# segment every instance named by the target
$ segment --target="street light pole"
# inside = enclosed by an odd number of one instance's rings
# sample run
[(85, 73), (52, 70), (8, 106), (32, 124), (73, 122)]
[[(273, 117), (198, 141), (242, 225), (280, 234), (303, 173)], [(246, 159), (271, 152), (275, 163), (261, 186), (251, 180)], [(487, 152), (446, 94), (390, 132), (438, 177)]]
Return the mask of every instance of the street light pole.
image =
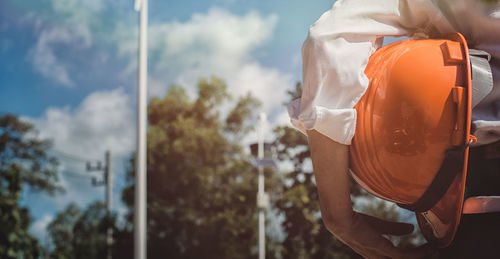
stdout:
[[(259, 232), (258, 237), (259, 255), (259, 259), (265, 259), (265, 211), (269, 208), (270, 204), (269, 195), (265, 192), (264, 167), (272, 167), (276, 168), (277, 166), (274, 160), (275, 147), (270, 143), (264, 143), (264, 131), (266, 120), (266, 115), (262, 112), (259, 116), (259, 123), (257, 131), (258, 135), (257, 143), (250, 144), (251, 153), (256, 159), (255, 163), (258, 169), (258, 188), (257, 195), (258, 221)], [(269, 151), (271, 156), (266, 158), (264, 151)]]
[(146, 222), (147, 218), (146, 211), (147, 198), (146, 193), (146, 181), (147, 177), (146, 162), (146, 147), (147, 103), (147, 40), (148, 18), (148, 0), (135, 0), (135, 10), (140, 11), (139, 44), (138, 82), (138, 101), (137, 150), (136, 165), (135, 188), (135, 195), (134, 234), (134, 251), (135, 259), (143, 259), (147, 258), (147, 237)]

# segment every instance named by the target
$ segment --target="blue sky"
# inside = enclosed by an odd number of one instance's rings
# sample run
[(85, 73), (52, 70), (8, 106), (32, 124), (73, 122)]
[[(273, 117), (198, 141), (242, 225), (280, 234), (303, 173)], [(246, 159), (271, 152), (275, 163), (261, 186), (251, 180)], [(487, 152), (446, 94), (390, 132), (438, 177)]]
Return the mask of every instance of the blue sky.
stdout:
[[(104, 196), (103, 188), (91, 187), (91, 176), (100, 177), (97, 173), (91, 175), (85, 171), (85, 161), (103, 160), (105, 150), (111, 150), (114, 182), (113, 208), (121, 214), (125, 211), (120, 199), (126, 161), (135, 148), (135, 123), (137, 31), (138, 14), (133, 9), (133, 1), (73, 0), (0, 0), (0, 112), (13, 112), (37, 125), (40, 136), (54, 140), (53, 154), (61, 160), (61, 183), (67, 190), (65, 194), (52, 197), (26, 190), (22, 203), (29, 207), (33, 218), (32, 232), (43, 239), (45, 225), (70, 202), (77, 202), (81, 207)], [(150, 0), (149, 55), (149, 96), (163, 96), (170, 85), (176, 83), (184, 86), (193, 95), (197, 78), (215, 75), (225, 79), (232, 94), (238, 96), (250, 91), (264, 102), (263, 109), (267, 113), (272, 124), (287, 123), (286, 109), (281, 104), (287, 99), (285, 91), (292, 88), (301, 77), (300, 47), (307, 34), (307, 27), (334, 3), (330, 0), (307, 1), (291, 0), (266, 1), (262, 0), (194, 0), (188, 1)]]

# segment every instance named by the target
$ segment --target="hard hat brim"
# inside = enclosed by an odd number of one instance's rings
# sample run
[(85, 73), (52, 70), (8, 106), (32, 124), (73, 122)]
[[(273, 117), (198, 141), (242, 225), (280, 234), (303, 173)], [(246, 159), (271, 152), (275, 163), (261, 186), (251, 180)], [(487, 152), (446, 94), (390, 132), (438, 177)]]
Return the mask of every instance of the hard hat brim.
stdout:
[[(463, 160), (463, 169), (461, 173), (457, 174), (451, 185), (441, 199), (429, 210), (425, 212), (416, 212), (416, 217), (422, 233), (429, 242), (434, 243), (440, 247), (445, 247), (450, 245), (453, 240), (461, 218), (464, 200), (465, 190), (465, 186), (467, 175), (468, 147), (466, 145)], [(467, 97), (464, 139), (465, 144), (472, 138), (470, 134), (471, 114), (471, 98), (472, 94), (471, 79), (471, 66), (469, 56), (469, 52), (465, 38), (460, 33), (454, 33), (447, 36), (448, 39), (458, 42), (462, 45), (462, 48), (465, 52), (467, 72), (467, 85), (466, 89)]]

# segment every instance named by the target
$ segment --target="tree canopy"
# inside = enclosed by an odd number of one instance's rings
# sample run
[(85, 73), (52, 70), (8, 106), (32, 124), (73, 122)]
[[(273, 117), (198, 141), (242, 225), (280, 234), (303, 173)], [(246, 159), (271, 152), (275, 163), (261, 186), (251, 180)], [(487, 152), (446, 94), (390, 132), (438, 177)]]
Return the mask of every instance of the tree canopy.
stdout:
[(43, 251), (38, 242), (28, 231), (31, 220), (28, 209), (19, 206), (23, 188), (30, 188), (35, 191), (44, 191), (50, 194), (63, 190), (57, 183), (58, 178), (57, 169), (57, 160), (46, 153), (51, 145), (50, 141), (39, 139), (33, 125), (19, 119), (15, 115), (7, 114), (0, 117), (0, 227), (0, 258), (37, 258)]
[[(260, 102), (249, 94), (235, 100), (227, 91), (225, 82), (214, 77), (199, 80), (197, 95), (191, 98), (182, 86), (172, 86), (163, 98), (153, 98), (148, 105), (149, 125), (147, 135), (148, 146), (147, 231), (148, 258), (255, 258), (257, 254), (257, 208), (256, 204), (257, 172), (251, 156), (241, 144), (249, 142), (252, 125), (256, 123), (256, 113)], [(266, 257), (271, 258), (361, 258), (357, 254), (327, 231), (322, 222), (313, 171), (306, 137), (295, 129), (285, 126), (278, 126), (274, 130), (277, 159), (282, 164), (290, 165), (291, 170), (265, 170), (266, 190), (270, 195), (273, 209), (269, 210), (267, 223), (280, 224), (281, 233), (267, 233)], [(72, 203), (55, 218), (48, 228), (52, 241), (51, 258), (103, 258), (105, 254), (105, 230), (109, 223), (114, 226), (113, 258), (133, 258), (133, 229), (135, 157), (133, 154), (127, 165), (126, 184), (121, 196), (128, 209), (125, 221), (117, 225), (115, 217), (107, 218), (102, 203), (94, 203), (83, 210)], [(394, 220), (400, 219), (399, 211), (380, 200), (376, 201), (352, 181), (352, 197), (366, 199), (370, 202), (356, 208), (368, 214)], [(301, 84), (297, 83), (295, 89), (289, 92), (291, 98), (299, 97), (302, 90)], [(414, 235), (393, 241), (410, 245)]]
[(50, 252), (50, 258), (65, 259), (73, 258), (78, 259), (93, 258), (97, 259), (102, 258), (106, 258), (106, 232), (108, 224), (116, 225), (115, 216), (108, 217), (105, 204), (101, 202), (94, 202), (88, 206), (85, 210), (81, 210), (76, 204), (70, 203), (65, 210), (57, 214), (54, 220), (48, 225), (47, 230), (50, 236), (53, 247)]
[[(256, 171), (248, 155), (243, 152), (241, 140), (251, 127), (252, 117), (260, 103), (250, 95), (246, 95), (233, 102), (222, 80), (214, 77), (198, 81), (198, 93), (195, 100), (191, 100), (183, 88), (174, 85), (163, 99), (153, 98), (149, 104), (148, 153), (148, 203), (147, 207), (148, 219), (148, 258), (163, 258), (167, 256), (173, 258), (246, 258), (255, 257), (256, 237)], [(133, 181), (124, 191), (123, 200), (133, 211)], [(129, 180), (133, 179), (133, 168), (131, 164), (129, 172)]]

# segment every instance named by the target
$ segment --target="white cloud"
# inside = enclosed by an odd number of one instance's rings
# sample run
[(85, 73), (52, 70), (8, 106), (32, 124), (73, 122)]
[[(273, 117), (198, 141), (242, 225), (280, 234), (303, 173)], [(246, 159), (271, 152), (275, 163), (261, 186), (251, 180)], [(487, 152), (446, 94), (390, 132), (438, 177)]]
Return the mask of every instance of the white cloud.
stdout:
[[(237, 16), (230, 13), (223, 9), (216, 8), (212, 8), (205, 14), (194, 14), (189, 21), (183, 23), (175, 22), (164, 24), (156, 24), (151, 26), (150, 30), (151, 40), (150, 47), (153, 49), (159, 49), (162, 58), (158, 64), (158, 69), (165, 67), (180, 66), (183, 68), (194, 68), (192, 67), (209, 68), (214, 67), (220, 69), (229, 69), (250, 57), (250, 51), (259, 46), (270, 37), (274, 29), (277, 19), (277, 15), (271, 15), (267, 17), (261, 17), (257, 12), (251, 12), (242, 17)], [(175, 58), (174, 60), (168, 58)]]
[(289, 89), (292, 84), (292, 76), (284, 74), (275, 69), (266, 68), (256, 62), (243, 64), (236, 68), (235, 74), (226, 74), (230, 92), (239, 95), (250, 92), (262, 102), (263, 106), (263, 110), (269, 114), (272, 112), (284, 109), (283, 103), (286, 99), (286, 90)]
[(47, 232), (46, 228), (51, 221), (53, 220), (53, 216), (49, 214), (44, 214), (40, 219), (34, 222), (31, 226), (30, 231), (38, 240), (42, 242), (43, 243), (40, 245), (45, 245), (44, 241), (46, 241), (47, 235), (46, 231)]
[[(53, 139), (53, 154), (58, 157), (61, 163), (59, 170), (61, 178), (59, 184), (67, 191), (63, 194), (51, 198), (47, 197), (57, 209), (61, 209), (71, 202), (75, 202), (82, 206), (93, 200), (103, 198), (104, 188), (95, 188), (90, 184), (93, 175), (98, 181), (102, 180), (103, 174), (98, 172), (92, 173), (86, 172), (85, 165), (87, 161), (103, 161), (105, 151), (110, 149), (112, 164), (111, 168), (116, 179), (122, 179), (124, 160), (134, 151), (136, 142), (135, 129), (135, 117), (129, 96), (125, 94), (122, 88), (112, 90), (95, 92), (86, 97), (79, 106), (73, 109), (69, 107), (58, 108), (54, 107), (47, 109), (41, 118), (23, 118), (34, 123), (39, 132), (40, 139)], [(118, 198), (115, 198), (113, 204), (115, 209), (119, 205)], [(119, 188), (115, 186), (114, 193), (119, 192)]]
[[(238, 97), (250, 92), (263, 103), (261, 110), (270, 115), (270, 121), (265, 130), (267, 139), (272, 136), (271, 131), (274, 126), (288, 120), (286, 109), (283, 105), (287, 100), (286, 90), (290, 89), (294, 84), (292, 75), (284, 73), (275, 68), (267, 67), (254, 58), (254, 52), (259, 50), (273, 35), (278, 18), (276, 14), (263, 16), (257, 12), (253, 11), (241, 16), (236, 15), (220, 8), (212, 8), (205, 13), (194, 14), (190, 19), (184, 22), (175, 21), (166, 23), (152, 23), (149, 28), (149, 96), (163, 96), (170, 84), (178, 84), (185, 87), (190, 96), (195, 96), (197, 79), (214, 75), (226, 81), (228, 86), (228, 91), (234, 96)], [(128, 27), (121, 24), (116, 36), (119, 40), (118, 53), (127, 57), (131, 60), (126, 72), (121, 75), (135, 72), (137, 54), (136, 33)], [(255, 141), (257, 135), (254, 131), (241, 140), (244, 145)], [(221, 109), (222, 116), (230, 109), (226, 103)]]
[(85, 1), (73, 0), (52, 0), (52, 7), (54, 14), (61, 20), (57, 27), (70, 29), (74, 35), (84, 38), (90, 44), (92, 40), (91, 25), (92, 22), (97, 22), (98, 16), (103, 7), (102, 0), (89, 0)]
[(95, 154), (103, 154), (107, 149), (111, 149), (114, 155), (119, 156), (127, 155), (135, 148), (135, 118), (133, 112), (130, 97), (124, 93), (123, 89), (118, 88), (113, 90), (95, 92), (86, 97), (78, 107), (72, 110), (68, 107), (62, 108), (48, 108), (45, 113), (41, 118), (33, 120), (39, 130), (42, 138), (49, 138), (53, 139), (55, 148), (61, 151), (87, 158), (95, 157)]
[[(60, 51), (62, 49), (75, 51), (84, 48), (88, 48), (92, 45), (93, 37), (91, 25), (97, 23), (100, 12), (103, 8), (102, 0), (90, 0), (86, 1), (68, 0), (52, 0), (52, 16), (48, 18), (30, 12), (23, 20), (32, 22), (36, 30), (37, 42), (31, 49), (28, 57), (32, 64), (35, 70), (45, 77), (54, 81), (62, 86), (71, 87), (75, 86), (75, 83), (68, 71), (67, 67), (71, 64)], [(54, 23), (55, 19), (58, 22)]]
[[(261, 16), (258, 12), (253, 11), (241, 16), (236, 15), (220, 8), (212, 8), (206, 12), (194, 14), (188, 21), (151, 24), (149, 28), (149, 65), (150, 95), (164, 95), (169, 84), (175, 83), (184, 86), (190, 94), (195, 95), (197, 79), (214, 75), (223, 79), (227, 82), (229, 92), (235, 96), (240, 96), (250, 92), (263, 102), (263, 111), (269, 114), (278, 112), (283, 109), (283, 103), (286, 99), (286, 92), (293, 84), (292, 75), (283, 73), (277, 69), (264, 66), (253, 57), (253, 52), (264, 45), (272, 36), (278, 19), (276, 15)], [(130, 57), (131, 64), (126, 71), (135, 75), (136, 70), (130, 68), (135, 66), (137, 42), (129, 27), (122, 25), (115, 36), (119, 39), (118, 54)]]
[(75, 85), (70, 77), (67, 69), (56, 54), (56, 44), (80, 44), (78, 38), (72, 33), (65, 29), (46, 29), (41, 32), (35, 45), (29, 52), (29, 57), (35, 70), (44, 76), (64, 86), (71, 87)]

